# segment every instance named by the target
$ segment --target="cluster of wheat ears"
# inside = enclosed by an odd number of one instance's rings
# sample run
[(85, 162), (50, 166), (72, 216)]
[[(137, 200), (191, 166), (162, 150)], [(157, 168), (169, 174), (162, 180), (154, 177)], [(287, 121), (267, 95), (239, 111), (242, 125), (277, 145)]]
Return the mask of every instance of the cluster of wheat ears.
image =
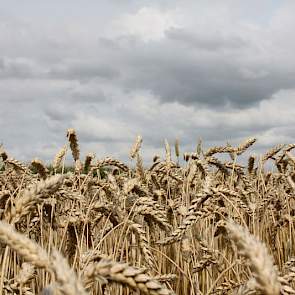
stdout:
[[(178, 140), (176, 141), (173, 156), (169, 143), (165, 141), (166, 159), (155, 156), (151, 167), (145, 168), (140, 154), (142, 139), (139, 135), (130, 151), (130, 166), (112, 158), (98, 159), (91, 153), (86, 156), (85, 161), (81, 161), (78, 141), (75, 129), (68, 129), (67, 134), (67, 143), (57, 154), (50, 169), (42, 161), (35, 159), (28, 165), (14, 159), (1, 146), (0, 153), (2, 164), (0, 175), (0, 269), (0, 294), (63, 294), (67, 295), (94, 294), (263, 294), (271, 295), (294, 294), (295, 266), (294, 252), (295, 248), (294, 230), (295, 212), (295, 159), (291, 152), (295, 144), (277, 146), (258, 158), (250, 156), (246, 165), (238, 164), (238, 159), (256, 140), (250, 139), (235, 147), (229, 144), (204, 151), (200, 142), (193, 153), (185, 153), (183, 164), (179, 164), (180, 153)], [(65, 158), (68, 151), (72, 153), (74, 163), (72, 172), (65, 172)], [(267, 161), (273, 162), (271, 172), (264, 167)], [(225, 156), (217, 158), (221, 154), (228, 156), (227, 162)]]

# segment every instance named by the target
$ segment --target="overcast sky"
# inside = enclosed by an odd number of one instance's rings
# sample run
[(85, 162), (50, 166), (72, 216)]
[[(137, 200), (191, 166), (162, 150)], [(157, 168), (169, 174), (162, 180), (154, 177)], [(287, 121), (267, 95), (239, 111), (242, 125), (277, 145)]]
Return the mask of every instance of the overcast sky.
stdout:
[(36, 157), (49, 161), (64, 143), (67, 128), (76, 128), (80, 140), (82, 153), (95, 152), (98, 157), (111, 156), (127, 159), (129, 149), (136, 135), (142, 134), (145, 159), (150, 159), (154, 153), (161, 153), (165, 137), (173, 144), (176, 137), (180, 139), (182, 151), (192, 151), (199, 137), (203, 139), (207, 146), (229, 142), (236, 143), (248, 137), (257, 136), (258, 142), (252, 152), (258, 152), (278, 143), (292, 143), (295, 138), (295, 1), (263, 0), (209, 0), (94, 0), (8, 1), (0, 0), (0, 139), (11, 156), (26, 161)]

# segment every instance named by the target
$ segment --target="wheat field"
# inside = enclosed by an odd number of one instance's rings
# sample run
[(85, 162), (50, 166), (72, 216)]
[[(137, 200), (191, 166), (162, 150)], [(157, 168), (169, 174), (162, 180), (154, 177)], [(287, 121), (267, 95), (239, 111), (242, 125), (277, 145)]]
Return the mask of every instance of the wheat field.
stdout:
[[(274, 294), (295, 294), (294, 222), (295, 210), (294, 196), (295, 190), (295, 158), (292, 154), (295, 144), (278, 145), (259, 157), (249, 156), (248, 163), (244, 164), (239, 158), (245, 151), (249, 152), (256, 139), (249, 139), (237, 146), (225, 145), (204, 150), (201, 141), (192, 153), (181, 153), (177, 139), (173, 148), (165, 141), (165, 159), (155, 156), (151, 167), (145, 167), (141, 155), (142, 138), (138, 136), (130, 150), (130, 165), (111, 158), (99, 159), (91, 153), (81, 160), (78, 138), (75, 129), (68, 129), (64, 145), (56, 155), (49, 167), (37, 158), (26, 164), (10, 157), (8, 152), (1, 146), (0, 155), (2, 164), (0, 175), (0, 250), (1, 260), (0, 294), (41, 294), (45, 295), (60, 294), (70, 295), (87, 294), (152, 294), (156, 295), (181, 294)], [(65, 164), (66, 155), (73, 157), (73, 166), (70, 170)]]

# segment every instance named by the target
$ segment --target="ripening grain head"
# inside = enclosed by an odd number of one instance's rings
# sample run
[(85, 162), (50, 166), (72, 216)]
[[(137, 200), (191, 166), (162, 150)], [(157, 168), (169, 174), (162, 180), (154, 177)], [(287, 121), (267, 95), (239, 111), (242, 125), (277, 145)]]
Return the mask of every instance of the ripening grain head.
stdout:
[(280, 295), (280, 284), (278, 280), (278, 275), (276, 267), (274, 265), (273, 258), (269, 254), (267, 249), (265, 245), (248, 232), (248, 230), (237, 224), (232, 221), (228, 221), (226, 224), (227, 229), (230, 237), (237, 247), (239, 254), (250, 260), (250, 268), (252, 272), (253, 276), (256, 280), (258, 289), (267, 295)]

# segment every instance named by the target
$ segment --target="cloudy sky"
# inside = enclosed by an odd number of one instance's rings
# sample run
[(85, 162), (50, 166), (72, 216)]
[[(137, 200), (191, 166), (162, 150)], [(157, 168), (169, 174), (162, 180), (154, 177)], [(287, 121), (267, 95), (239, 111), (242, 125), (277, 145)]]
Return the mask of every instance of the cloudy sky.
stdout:
[(49, 161), (65, 142), (66, 128), (76, 128), (80, 140), (82, 153), (95, 152), (98, 157), (110, 155), (126, 160), (130, 146), (137, 134), (141, 134), (144, 140), (143, 147), (146, 160), (161, 151), (165, 137), (172, 143), (177, 136), (180, 140), (182, 151), (192, 151), (200, 136), (208, 146), (228, 142), (236, 143), (248, 137), (257, 136), (258, 142), (253, 152), (259, 152), (277, 143), (292, 143), (295, 138), (295, 15), (295, 1), (263, 0), (181, 0), (95, 0), (8, 1), (0, 0), (0, 140), (11, 155), (22, 160), (29, 160), (36, 157)]

